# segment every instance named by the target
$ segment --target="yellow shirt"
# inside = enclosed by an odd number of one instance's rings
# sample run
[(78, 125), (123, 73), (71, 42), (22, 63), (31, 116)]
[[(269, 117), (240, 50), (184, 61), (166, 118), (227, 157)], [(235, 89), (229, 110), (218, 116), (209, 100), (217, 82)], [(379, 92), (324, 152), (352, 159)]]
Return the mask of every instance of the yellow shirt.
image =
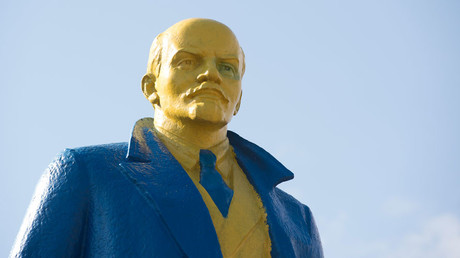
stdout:
[(245, 174), (238, 165), (232, 148), (227, 138), (225, 140), (209, 149), (215, 154), (217, 159), (216, 168), (221, 175), (223, 179), (234, 192), (227, 217), (223, 217), (221, 213), (205, 189), (199, 184), (200, 178), (199, 153), (200, 149), (190, 144), (185, 143), (176, 136), (160, 128), (155, 128), (155, 132), (171, 153), (181, 165), (190, 177), (199, 191), (208, 209), (217, 234), (223, 256), (226, 257), (270, 257), (271, 245), (266, 218), (266, 213), (259, 196), (247, 179)]

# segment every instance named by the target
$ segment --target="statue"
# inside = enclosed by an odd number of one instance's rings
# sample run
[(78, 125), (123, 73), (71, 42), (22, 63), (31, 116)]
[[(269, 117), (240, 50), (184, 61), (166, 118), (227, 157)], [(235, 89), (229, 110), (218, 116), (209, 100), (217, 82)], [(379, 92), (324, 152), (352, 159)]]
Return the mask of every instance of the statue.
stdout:
[(205, 19), (188, 19), (174, 25), (156, 37), (151, 47), (147, 71), (142, 80), (142, 91), (155, 110), (154, 118), (143, 118), (135, 124), (130, 142), (68, 149), (61, 153), (46, 171), (39, 184), (11, 253), (13, 257), (235, 257), (323, 257), (319, 235), (309, 208), (275, 186), (293, 178), (293, 174), (263, 149), (227, 129), (227, 125), (238, 110), (242, 99), (241, 80), (245, 70), (244, 55), (234, 34), (228, 27), (216, 21)]

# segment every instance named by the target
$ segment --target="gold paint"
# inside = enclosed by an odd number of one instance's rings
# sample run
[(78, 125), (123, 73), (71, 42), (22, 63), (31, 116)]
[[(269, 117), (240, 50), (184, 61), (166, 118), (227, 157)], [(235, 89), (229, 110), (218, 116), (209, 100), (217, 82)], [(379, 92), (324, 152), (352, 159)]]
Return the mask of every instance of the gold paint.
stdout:
[[(153, 106), (155, 110), (154, 122), (155, 132), (187, 172), (200, 192), (207, 206), (217, 233), (224, 257), (270, 257), (271, 244), (266, 221), (266, 213), (260, 198), (237, 163), (227, 137), (227, 125), (238, 111), (242, 97), (241, 80), (245, 71), (244, 54), (234, 34), (227, 26), (214, 20), (194, 18), (179, 22), (157, 36), (152, 44), (146, 74), (142, 80), (142, 89), (145, 96)], [(216, 151), (218, 145), (226, 142), (228, 146), (225, 154), (214, 153), (222, 157), (217, 166), (224, 179), (234, 191), (234, 195), (227, 218), (223, 217), (206, 191), (199, 183), (199, 167), (188, 165), (197, 163), (199, 149), (209, 149)], [(192, 162), (188, 161), (187, 156), (192, 156)]]

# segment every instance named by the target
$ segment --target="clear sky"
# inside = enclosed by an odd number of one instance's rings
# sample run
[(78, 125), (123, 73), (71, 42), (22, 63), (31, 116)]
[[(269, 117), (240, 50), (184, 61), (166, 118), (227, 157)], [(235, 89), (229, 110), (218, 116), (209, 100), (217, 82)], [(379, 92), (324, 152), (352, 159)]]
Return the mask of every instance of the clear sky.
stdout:
[(430, 1), (410, 0), (291, 1), (96, 1), (82, 0), (56, 1), (1, 0), (0, 8), (0, 256), (5, 257), (11, 248), (38, 179), (54, 156), (64, 148), (105, 143), (127, 141), (136, 119), (153, 115), (153, 110), (141, 93), (140, 81), (146, 69), (149, 46), (155, 36), (179, 20), (192, 17), (212, 18), (227, 24), (236, 34), (245, 52), (247, 67), (243, 83), (243, 102), (239, 113), (231, 123), (230, 129), (268, 150), (296, 175), (295, 179), (280, 186), (312, 209), (319, 228), (326, 257), (402, 257), (409, 258), (460, 257), (460, 1), (434, 0)]

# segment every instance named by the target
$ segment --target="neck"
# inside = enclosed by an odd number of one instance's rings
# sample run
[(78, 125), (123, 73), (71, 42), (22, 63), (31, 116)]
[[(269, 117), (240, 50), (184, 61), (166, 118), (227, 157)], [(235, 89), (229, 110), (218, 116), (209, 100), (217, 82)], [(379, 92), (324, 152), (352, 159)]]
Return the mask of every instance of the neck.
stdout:
[(161, 132), (164, 130), (180, 139), (184, 142), (195, 146), (201, 149), (208, 149), (216, 145), (226, 139), (227, 135), (227, 126), (219, 126), (207, 123), (192, 120), (188, 121), (172, 119), (166, 116), (160, 109), (156, 109), (154, 119), (154, 125), (157, 130)]

